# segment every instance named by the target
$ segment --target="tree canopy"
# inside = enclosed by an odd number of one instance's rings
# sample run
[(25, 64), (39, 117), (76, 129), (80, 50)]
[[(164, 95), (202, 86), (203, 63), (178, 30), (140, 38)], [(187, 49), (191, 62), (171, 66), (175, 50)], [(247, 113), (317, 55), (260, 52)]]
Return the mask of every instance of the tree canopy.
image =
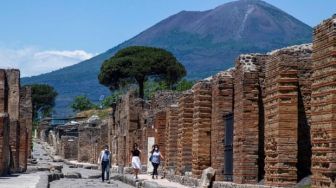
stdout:
[(72, 104), (71, 105), (71, 109), (72, 107), (73, 111), (77, 112), (81, 112), (82, 111), (91, 109), (96, 107), (95, 104), (93, 104), (90, 100), (90, 99), (85, 96), (76, 96)]
[(139, 46), (132, 46), (123, 49), (119, 51), (112, 57), (104, 62), (101, 67), (100, 73), (98, 77), (100, 83), (108, 87), (112, 90), (117, 89), (121, 86), (133, 83), (137, 83), (139, 87), (139, 94), (142, 99), (144, 96), (144, 82), (150, 78), (157, 80), (165, 81), (170, 87), (177, 82), (186, 75), (186, 71), (183, 65), (169, 52), (163, 49), (159, 48)]
[(43, 118), (51, 115), (52, 109), (54, 107), (55, 103), (56, 96), (58, 95), (57, 93), (52, 86), (45, 84), (32, 84), (34, 85), (30, 85), (32, 89), (32, 99), (33, 111), (33, 115), (34, 119), (37, 119), (38, 117), (39, 112)]

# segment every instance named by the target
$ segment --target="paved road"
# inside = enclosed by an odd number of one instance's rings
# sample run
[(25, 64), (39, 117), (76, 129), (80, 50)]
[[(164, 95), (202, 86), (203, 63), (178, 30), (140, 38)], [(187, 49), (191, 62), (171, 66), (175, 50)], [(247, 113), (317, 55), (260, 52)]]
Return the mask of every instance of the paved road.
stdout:
[(29, 165), (26, 173), (16, 174), (6, 177), (0, 177), (0, 188), (48, 188), (48, 174), (50, 174), (49, 169), (50, 165), (63, 165), (62, 173), (66, 174), (69, 173), (77, 172), (81, 174), (82, 178), (77, 179), (67, 178), (63, 178), (50, 182), (50, 188), (101, 188), (108, 187), (129, 188), (133, 187), (119, 181), (111, 180), (109, 184), (106, 182), (101, 182), (100, 174), (100, 170), (95, 170), (80, 168), (71, 168), (63, 162), (54, 163), (43, 148), (42, 144), (37, 141), (34, 141), (33, 148), (33, 158), (37, 160), (37, 164), (33, 165)]

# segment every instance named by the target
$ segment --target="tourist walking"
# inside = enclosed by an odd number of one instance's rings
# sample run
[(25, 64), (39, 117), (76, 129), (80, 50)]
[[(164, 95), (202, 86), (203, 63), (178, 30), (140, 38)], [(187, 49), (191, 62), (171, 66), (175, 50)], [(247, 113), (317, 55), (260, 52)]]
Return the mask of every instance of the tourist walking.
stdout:
[(158, 178), (158, 168), (160, 164), (161, 158), (164, 159), (164, 158), (159, 150), (159, 147), (156, 143), (154, 146), (154, 149), (152, 150), (150, 159), (153, 166), (153, 171), (152, 178), (153, 180), (155, 176), (157, 180)]
[(132, 154), (131, 163), (134, 170), (135, 179), (138, 179), (139, 170), (141, 169), (141, 163), (140, 158), (141, 150), (139, 150), (138, 145), (135, 143), (134, 142), (133, 149), (131, 152)]
[[(111, 161), (111, 153), (108, 149), (108, 145), (105, 145), (104, 149), (100, 152), (100, 155), (98, 159), (98, 164), (102, 165), (101, 166), (102, 174), (101, 178), (102, 176), (102, 182), (104, 182), (104, 180), (109, 180), (109, 176)], [(106, 173), (106, 177), (105, 175)]]

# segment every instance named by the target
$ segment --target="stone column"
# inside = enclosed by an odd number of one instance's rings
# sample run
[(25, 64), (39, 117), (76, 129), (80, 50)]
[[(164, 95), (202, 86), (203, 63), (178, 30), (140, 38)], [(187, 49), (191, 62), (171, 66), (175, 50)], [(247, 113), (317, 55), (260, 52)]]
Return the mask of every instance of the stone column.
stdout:
[(211, 166), (216, 170), (216, 174), (215, 181), (224, 181), (224, 168), (225, 164), (224, 155), (224, 151), (225, 125), (224, 116), (233, 113), (233, 99), (234, 95), (233, 90), (233, 81), (232, 70), (221, 72), (219, 74), (215, 75), (212, 81), (212, 112), (211, 135)]
[(291, 59), (291, 49), (287, 50), (282, 50), (272, 53), (266, 65), (266, 88), (265, 111), (265, 151), (266, 155), (265, 164), (265, 184), (268, 185), (285, 187), (295, 185), (297, 180), (297, 158), (298, 146), (297, 142), (298, 126), (298, 70), (297, 63)]
[(313, 73), (312, 96), (311, 104), (312, 118), (311, 132), (312, 150), (312, 187), (336, 187), (336, 181), (336, 120), (335, 112), (336, 102), (335, 98), (336, 96), (336, 69), (335, 65), (336, 59), (336, 17), (335, 14), (332, 18), (325, 20), (314, 29), (314, 37), (312, 61), (313, 61)]
[[(165, 148), (167, 147), (165, 147), (167, 143), (166, 133), (166, 127), (167, 123), (166, 122), (167, 120), (166, 113), (165, 111), (161, 111), (156, 114), (154, 118), (155, 136), (155, 143), (159, 145), (161, 154), (164, 156), (166, 155)], [(151, 148), (152, 146), (148, 147)]]
[(168, 174), (171, 175), (175, 174), (176, 169), (177, 165), (177, 148), (178, 128), (178, 106), (176, 105), (172, 105), (168, 107), (167, 106), (166, 119), (166, 133), (165, 156), (165, 171), (170, 173)]
[(202, 81), (195, 84), (192, 88), (194, 92), (194, 101), (193, 124), (193, 129), (192, 152), (192, 175), (196, 178), (200, 178), (203, 170), (211, 166), (211, 154), (210, 156), (211, 150), (211, 122), (212, 102), (212, 98), (211, 83), (208, 81)]
[(32, 133), (32, 120), (33, 116), (32, 111), (32, 98), (31, 88), (29, 87), (22, 87), (20, 91), (20, 121), (19, 128), (20, 126), (19, 132), (20, 130), (19, 145), (19, 165), (20, 171), (25, 171), (27, 167), (27, 160), (30, 155), (31, 151)]
[(9, 145), (9, 119), (7, 111), (7, 94), (6, 81), (6, 77), (5, 70), (1, 69), (0, 70), (0, 176), (5, 175), (8, 173), (9, 169), (10, 156)]
[(6, 69), (6, 74), (8, 86), (8, 111), (10, 122), (10, 137), (11, 155), (12, 159), (11, 170), (12, 171), (14, 172), (19, 171), (19, 140), (20, 136), (19, 123), (19, 112), (20, 90), (20, 74), (19, 70), (15, 69), (8, 69), (7, 71)]
[(233, 172), (234, 176), (233, 178), (234, 182), (243, 184), (247, 183), (251, 184), (255, 184), (262, 179), (262, 173), (260, 173), (260, 168), (264, 169), (263, 162), (259, 160), (264, 157), (262, 154), (263, 147), (259, 147), (264, 143), (263, 137), (264, 131), (263, 133), (264, 122), (262, 96), (262, 87), (260, 82), (262, 75), (263, 77), (261, 66), (264, 62), (261, 60), (266, 56), (257, 54), (247, 54), (243, 55), (240, 55), (236, 62), (236, 66), (234, 82), (235, 83), (234, 90), (235, 94), (234, 96), (235, 100), (234, 105), (234, 138), (233, 151), (234, 167)]
[(184, 92), (180, 98), (179, 97), (178, 122), (178, 133), (177, 146), (178, 150), (177, 157), (177, 174), (180, 175), (185, 175), (185, 172), (191, 172), (192, 166), (192, 146), (193, 124), (193, 94), (191, 90)]

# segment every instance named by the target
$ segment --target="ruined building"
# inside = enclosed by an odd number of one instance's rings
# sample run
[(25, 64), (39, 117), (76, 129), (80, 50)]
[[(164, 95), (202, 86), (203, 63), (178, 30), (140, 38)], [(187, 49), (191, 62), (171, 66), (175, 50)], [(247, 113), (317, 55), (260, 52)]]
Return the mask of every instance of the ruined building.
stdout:
[[(336, 167), (336, 127), (334, 121), (335, 70), (336, 54), (336, 15), (334, 17), (324, 21), (315, 28), (313, 44), (306, 44), (287, 47), (264, 54), (243, 54), (236, 58), (235, 67), (198, 82), (189, 90), (182, 93), (170, 92), (159, 92), (149, 101), (140, 100), (133, 92), (127, 93), (115, 104), (107, 123), (82, 123), (72, 128), (79, 135), (72, 135), (71, 129), (56, 137), (56, 144), (61, 146), (59, 150), (65, 158), (76, 158), (81, 161), (94, 161), (98, 151), (97, 146), (108, 143), (112, 152), (112, 164), (121, 168), (128, 167), (133, 144), (137, 143), (142, 151), (141, 158), (143, 166), (147, 165), (147, 171), (152, 171), (148, 159), (153, 144), (159, 144), (161, 151), (165, 158), (163, 168), (167, 178), (187, 185), (196, 185), (204, 169), (211, 167), (216, 171), (213, 187), (220, 187), (224, 181), (242, 184), (261, 184), (280, 187), (293, 187), (305, 177), (312, 177), (312, 187), (335, 187)], [(77, 153), (65, 154), (66, 148), (73, 148)], [(4, 112), (1, 121), (4, 125), (9, 119)], [(9, 138), (1, 137), (0, 142), (11, 142)], [(18, 146), (13, 143), (13, 151)], [(8, 131), (8, 126), (2, 129)], [(55, 131), (61, 133), (61, 128)]]
[(0, 115), (1, 119), (0, 128), (0, 175), (5, 175), (9, 172), (24, 172), (27, 168), (27, 160), (31, 153), (32, 121), (32, 114), (31, 87), (20, 87), (20, 74), (19, 70), (13, 69), (6, 70), (2, 69), (0, 71)]

